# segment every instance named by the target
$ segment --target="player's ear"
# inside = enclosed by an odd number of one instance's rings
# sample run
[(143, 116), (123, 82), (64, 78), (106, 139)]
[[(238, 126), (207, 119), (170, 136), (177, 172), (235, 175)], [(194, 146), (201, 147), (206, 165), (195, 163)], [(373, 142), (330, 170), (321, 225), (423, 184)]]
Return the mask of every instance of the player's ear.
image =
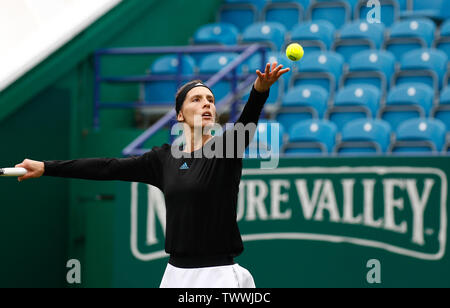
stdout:
[(184, 122), (184, 117), (181, 111), (177, 114), (177, 121), (180, 122)]

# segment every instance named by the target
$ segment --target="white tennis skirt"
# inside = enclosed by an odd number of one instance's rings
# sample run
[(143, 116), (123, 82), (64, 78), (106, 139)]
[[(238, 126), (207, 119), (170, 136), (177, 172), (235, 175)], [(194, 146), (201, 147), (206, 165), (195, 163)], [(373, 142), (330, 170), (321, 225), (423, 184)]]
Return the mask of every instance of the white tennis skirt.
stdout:
[(160, 288), (255, 288), (253, 277), (248, 270), (240, 266), (237, 263), (230, 265), (196, 268), (179, 268), (174, 266), (169, 263), (167, 266), (160, 285)]

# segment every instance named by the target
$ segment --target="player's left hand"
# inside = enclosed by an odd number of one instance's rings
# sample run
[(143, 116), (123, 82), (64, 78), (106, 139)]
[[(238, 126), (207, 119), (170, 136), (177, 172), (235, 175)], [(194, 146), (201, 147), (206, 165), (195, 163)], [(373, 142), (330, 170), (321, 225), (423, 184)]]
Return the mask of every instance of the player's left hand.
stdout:
[(272, 63), (274, 64), (267, 63), (265, 68), (265, 72), (263, 73), (262, 74), (260, 70), (257, 70), (256, 72), (258, 76), (254, 84), (255, 89), (259, 92), (264, 92), (268, 91), (273, 84), (284, 74), (288, 72), (289, 72), (290, 68), (282, 69), (284, 67), (281, 64), (277, 66), (277, 62)]

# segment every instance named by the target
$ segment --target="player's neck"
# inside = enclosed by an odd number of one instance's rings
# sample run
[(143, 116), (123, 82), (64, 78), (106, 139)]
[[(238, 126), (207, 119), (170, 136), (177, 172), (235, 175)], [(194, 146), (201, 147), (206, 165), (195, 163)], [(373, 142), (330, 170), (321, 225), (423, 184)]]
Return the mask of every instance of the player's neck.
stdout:
[(187, 130), (190, 132), (189, 136), (185, 136), (188, 138), (185, 138), (191, 141), (187, 143), (185, 149), (182, 151), (189, 153), (197, 150), (203, 147), (203, 145), (213, 137), (209, 134), (207, 135), (203, 135), (202, 132), (196, 132), (196, 130)]

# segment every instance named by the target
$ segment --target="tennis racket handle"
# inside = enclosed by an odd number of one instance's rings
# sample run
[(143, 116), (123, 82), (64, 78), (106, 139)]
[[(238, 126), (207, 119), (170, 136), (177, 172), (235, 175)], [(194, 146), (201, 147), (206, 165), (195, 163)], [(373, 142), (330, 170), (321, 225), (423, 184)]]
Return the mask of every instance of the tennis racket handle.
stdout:
[(28, 171), (24, 168), (3, 168), (1, 169), (0, 170), (0, 176), (4, 176), (17, 177), (25, 175), (27, 172)]

